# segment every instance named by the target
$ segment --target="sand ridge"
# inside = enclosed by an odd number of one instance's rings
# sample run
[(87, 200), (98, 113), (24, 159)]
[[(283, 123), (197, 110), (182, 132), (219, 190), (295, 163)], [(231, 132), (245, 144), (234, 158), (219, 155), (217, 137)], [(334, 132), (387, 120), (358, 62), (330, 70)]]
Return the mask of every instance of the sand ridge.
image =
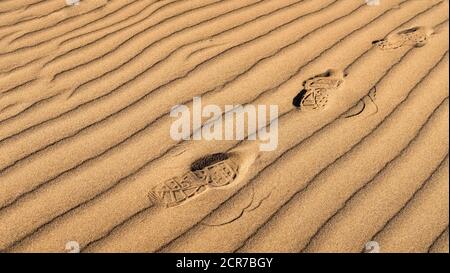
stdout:
[[(66, 252), (66, 242), (76, 241), (84, 252), (362, 252), (367, 241), (378, 241), (382, 252), (448, 252), (448, 0), (413, 1), (405, 0), (381, 1), (380, 6), (370, 6), (359, 0), (126, 0), (82, 0), (78, 6), (67, 6), (63, 0), (7, 0), (0, 3), (0, 192), (0, 250), (6, 252)], [(210, 141), (173, 140), (168, 133), (173, 120), (168, 114), (174, 105), (183, 104), (192, 109), (194, 96), (201, 96), (204, 104), (278, 105), (278, 148), (272, 152), (259, 152), (257, 140)], [(228, 158), (192, 170), (192, 163), (218, 153), (226, 153)], [(177, 194), (175, 203), (158, 202), (167, 186)], [(224, 169), (228, 177), (213, 176)], [(190, 184), (183, 191), (177, 183)], [(201, 123), (199, 130), (207, 124), (205, 118)]]

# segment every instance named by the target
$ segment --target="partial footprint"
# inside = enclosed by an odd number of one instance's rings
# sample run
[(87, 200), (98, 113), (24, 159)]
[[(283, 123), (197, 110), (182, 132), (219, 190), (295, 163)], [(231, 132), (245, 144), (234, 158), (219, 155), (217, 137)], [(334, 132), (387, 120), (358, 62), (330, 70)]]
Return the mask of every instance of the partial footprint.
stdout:
[(308, 90), (311, 89), (335, 89), (339, 87), (343, 82), (344, 81), (345, 73), (341, 70), (330, 69), (325, 73), (321, 74), (309, 79), (304, 82), (304, 88)]
[(385, 38), (386, 39), (378, 40), (371, 43), (375, 45), (382, 50), (392, 50), (400, 48), (406, 46), (410, 46), (421, 47), (425, 45), (429, 39), (435, 32), (433, 28), (429, 27), (419, 26), (421, 27), (416, 27), (408, 29), (390, 35)]
[(203, 169), (216, 163), (229, 159), (229, 155), (226, 153), (215, 153), (199, 159), (195, 161), (191, 164), (191, 171), (195, 172)]
[(190, 171), (181, 176), (174, 177), (154, 187), (149, 193), (149, 197), (154, 204), (162, 204), (168, 207), (173, 207), (181, 204), (187, 200), (203, 192), (209, 188), (213, 188), (225, 186), (231, 183), (235, 179), (238, 174), (238, 165), (232, 160), (228, 154), (222, 153), (217, 153), (201, 158), (192, 163)]
[(328, 103), (330, 91), (336, 90), (338, 88), (343, 84), (346, 75), (343, 70), (339, 70), (329, 69), (326, 73), (318, 75), (309, 79), (305, 81), (303, 85), (304, 89), (300, 91), (298, 95), (293, 99), (293, 105), (303, 110), (312, 110), (323, 109)]
[(361, 99), (357, 105), (349, 110), (344, 116), (344, 118), (362, 117), (366, 117), (371, 116), (377, 113), (378, 111), (378, 106), (375, 101), (374, 97), (371, 95), (367, 95)]

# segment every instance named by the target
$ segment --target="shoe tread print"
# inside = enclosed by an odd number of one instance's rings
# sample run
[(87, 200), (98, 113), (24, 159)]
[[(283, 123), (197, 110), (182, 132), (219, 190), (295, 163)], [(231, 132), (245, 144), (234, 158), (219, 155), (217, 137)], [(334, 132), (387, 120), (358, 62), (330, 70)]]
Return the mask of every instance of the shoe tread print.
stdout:
[(223, 187), (229, 184), (235, 179), (238, 174), (238, 165), (231, 159), (227, 158), (227, 159), (217, 162), (211, 165), (206, 166), (202, 169), (193, 171), (189, 171), (182, 176), (174, 177), (164, 182), (153, 187), (149, 194), (150, 200), (155, 204), (161, 204), (168, 208), (177, 206), (194, 197), (202, 193), (209, 188)]

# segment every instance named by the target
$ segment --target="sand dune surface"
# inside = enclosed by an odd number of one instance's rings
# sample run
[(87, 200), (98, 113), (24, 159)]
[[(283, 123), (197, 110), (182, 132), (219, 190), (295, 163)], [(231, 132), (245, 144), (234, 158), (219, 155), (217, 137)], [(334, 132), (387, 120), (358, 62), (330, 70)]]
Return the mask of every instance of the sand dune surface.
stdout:
[[(449, 42), (449, 0), (380, 0), (378, 5), (370, 5), (364, 0), (84, 0), (77, 1), (54, 0), (1, 0), (0, 8), (0, 252), (243, 252), (449, 252)], [(196, 133), (215, 128), (227, 133), (226, 118), (226, 106), (258, 109), (258, 124), (253, 127), (249, 114), (240, 138), (220, 139), (196, 138)], [(177, 105), (192, 114), (187, 121), (190, 131), (181, 139), (173, 138), (174, 110)], [(195, 119), (200, 99), (202, 107), (211, 105), (223, 111), (214, 120), (204, 116)], [(276, 108), (275, 119), (260, 110)], [(263, 140), (264, 131), (275, 138)], [(273, 139), (274, 148), (264, 150)]]

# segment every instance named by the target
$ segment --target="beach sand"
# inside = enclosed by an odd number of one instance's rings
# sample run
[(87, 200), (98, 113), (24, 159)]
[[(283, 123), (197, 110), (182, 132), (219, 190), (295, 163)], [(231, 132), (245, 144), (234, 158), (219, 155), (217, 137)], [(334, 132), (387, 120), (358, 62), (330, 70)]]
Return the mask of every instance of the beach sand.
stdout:
[[(0, 6), (0, 252), (386, 252), (449, 252), (449, 76), (449, 0), (380, 0), (379, 5), (369, 5), (363, 0), (83, 0), (77, 5), (68, 5), (65, 0), (1, 0)], [(174, 140), (169, 133), (175, 118), (169, 115), (173, 106), (182, 104), (193, 111), (193, 97), (201, 97), (202, 105), (278, 105), (278, 142), (274, 151), (261, 151), (261, 140)], [(167, 189), (168, 181), (181, 181), (193, 189), (187, 198), (179, 188)], [(171, 194), (176, 197), (171, 204), (160, 198)], [(275, 121), (268, 118), (263, 127)]]

